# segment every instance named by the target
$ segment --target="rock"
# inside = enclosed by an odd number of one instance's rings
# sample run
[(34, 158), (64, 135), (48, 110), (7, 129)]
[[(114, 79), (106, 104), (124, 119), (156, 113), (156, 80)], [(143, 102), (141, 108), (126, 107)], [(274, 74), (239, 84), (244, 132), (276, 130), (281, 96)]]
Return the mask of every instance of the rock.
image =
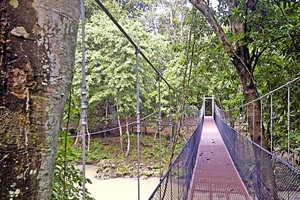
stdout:
[(100, 161), (97, 166), (100, 167), (107, 168), (105, 167), (110, 167), (115, 168), (117, 164), (118, 163), (114, 160), (110, 159), (104, 159)]
[(96, 172), (96, 176), (95, 177), (100, 179), (103, 180), (111, 178), (116, 178), (117, 176), (116, 172), (117, 162), (113, 160), (109, 159), (104, 159), (99, 162), (97, 166), (98, 167)]
[(155, 168), (152, 166), (147, 166), (145, 167), (149, 170), (153, 170)]
[(143, 170), (142, 175), (144, 175), (148, 177), (152, 176), (153, 174), (154, 176), (154, 170), (146, 170), (148, 171), (144, 171)]
[[(129, 178), (137, 177), (137, 163), (133, 163), (129, 164), (124, 162), (118, 162), (114, 160), (110, 159), (103, 159), (98, 163), (95, 177), (99, 179), (105, 180), (105, 179), (121, 177), (131, 177)], [(155, 166), (155, 163), (140, 163), (140, 167), (141, 177), (143, 177), (143, 179), (146, 179), (156, 174), (156, 170), (160, 168), (159, 166)]]

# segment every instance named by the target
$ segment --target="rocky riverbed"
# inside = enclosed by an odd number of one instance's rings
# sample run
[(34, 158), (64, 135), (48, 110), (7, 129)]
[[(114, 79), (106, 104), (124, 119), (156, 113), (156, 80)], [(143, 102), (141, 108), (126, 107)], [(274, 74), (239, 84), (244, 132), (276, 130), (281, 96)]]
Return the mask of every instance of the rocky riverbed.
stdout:
[[(121, 178), (119, 177), (126, 178), (137, 178), (137, 163), (134, 162), (128, 163), (123, 162), (110, 159), (103, 159), (98, 163), (95, 177), (102, 180), (104, 180), (112, 178)], [(159, 174), (159, 171), (160, 167), (151, 162), (149, 163), (141, 163), (140, 166), (140, 171), (141, 179), (148, 179), (148, 178)]]

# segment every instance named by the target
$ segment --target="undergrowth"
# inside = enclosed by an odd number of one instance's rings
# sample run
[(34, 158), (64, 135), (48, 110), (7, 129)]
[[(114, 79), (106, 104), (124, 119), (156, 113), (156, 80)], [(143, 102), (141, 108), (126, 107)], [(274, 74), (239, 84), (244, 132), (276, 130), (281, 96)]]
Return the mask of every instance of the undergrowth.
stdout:
[[(132, 166), (136, 164), (138, 159), (137, 156), (137, 136), (134, 134), (130, 134), (130, 152), (128, 157), (125, 156), (127, 145), (127, 135), (124, 135), (123, 140), (123, 148), (121, 148), (119, 137), (98, 137), (91, 138), (90, 149), (86, 151), (86, 163), (88, 164), (97, 165), (98, 162), (104, 159), (110, 159), (114, 160), (122, 166), (118, 166), (118, 168), (121, 171), (127, 170), (132, 172)], [(167, 169), (170, 163), (171, 151), (171, 141), (164, 136), (162, 136), (162, 141), (160, 146), (159, 142), (159, 138), (155, 138), (151, 135), (140, 135), (140, 156), (142, 165), (153, 165), (153, 167), (157, 169), (160, 168), (160, 159), (163, 165), (162, 168)], [(67, 149), (68, 153), (67, 162), (74, 164), (81, 164), (82, 149), (71, 145), (72, 141), (73, 140), (69, 139)], [(174, 151), (174, 155), (173, 160), (174, 160), (181, 150), (185, 142), (185, 140), (181, 137), (178, 142)], [(59, 144), (59, 149), (63, 149), (63, 144)], [(158, 175), (159, 171), (158, 169), (156, 175)]]
[[(63, 200), (72, 199), (77, 200), (81, 199), (83, 194), (82, 185), (83, 183), (82, 172), (75, 166), (81, 164), (82, 154), (82, 149), (73, 145), (75, 139), (69, 138), (65, 139), (65, 133), (63, 130), (59, 139), (56, 159), (56, 163), (54, 175), (54, 179), (52, 185), (52, 200)], [(119, 164), (116, 169), (117, 173), (128, 174), (137, 173), (136, 165), (138, 160), (137, 155), (137, 136), (134, 134), (130, 134), (130, 152), (128, 157), (125, 156), (127, 145), (127, 135), (124, 135), (123, 140), (123, 148), (121, 148), (119, 137), (112, 137), (92, 138), (90, 144), (90, 149), (86, 151), (86, 163), (96, 165), (100, 161), (104, 159), (110, 159), (115, 161)], [(161, 160), (163, 167), (162, 165), (163, 172), (167, 169), (170, 163), (171, 151), (171, 140), (168, 140), (166, 136), (162, 136), (161, 145), (159, 142), (159, 138), (155, 138), (151, 135), (140, 135), (140, 150), (141, 166), (151, 165), (155, 171), (154, 175), (159, 175), (161, 167), (160, 162)], [(185, 139), (181, 137), (178, 142), (174, 151), (174, 160), (181, 150), (185, 142)], [(86, 188), (85, 194), (87, 200), (93, 200)], [(146, 171), (141, 174), (148, 176), (147, 171)], [(90, 179), (86, 179), (86, 183), (91, 183)]]

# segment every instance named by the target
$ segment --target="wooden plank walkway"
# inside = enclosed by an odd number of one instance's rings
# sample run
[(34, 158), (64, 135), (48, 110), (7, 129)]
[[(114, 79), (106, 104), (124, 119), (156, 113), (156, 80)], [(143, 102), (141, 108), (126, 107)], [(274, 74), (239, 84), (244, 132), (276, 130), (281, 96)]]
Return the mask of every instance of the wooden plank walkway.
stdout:
[(214, 121), (213, 117), (205, 117), (202, 135), (198, 152), (196, 164), (194, 171), (191, 189), (189, 193), (189, 200), (249, 200), (250, 198), (248, 193), (239, 175), (236, 170), (228, 152), (220, 134)]

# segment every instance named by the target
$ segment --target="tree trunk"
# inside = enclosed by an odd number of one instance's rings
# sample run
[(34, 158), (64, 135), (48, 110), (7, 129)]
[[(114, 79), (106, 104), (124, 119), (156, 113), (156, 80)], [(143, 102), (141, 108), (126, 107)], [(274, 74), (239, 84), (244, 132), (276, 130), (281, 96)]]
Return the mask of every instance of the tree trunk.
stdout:
[[(270, 194), (274, 199), (278, 199), (277, 189), (276, 186), (275, 177), (273, 171), (272, 162), (271, 164), (270, 158), (267, 154), (259, 149), (253, 148), (256, 164), (256, 171), (257, 177), (261, 180), (256, 182), (256, 190), (260, 194), (256, 194), (262, 198), (262, 199), (266, 199), (270, 198)], [(266, 139), (265, 139), (263, 127), (261, 127), (260, 122), (262, 117), (260, 112), (261, 106), (260, 100), (252, 103), (248, 104), (247, 109), (247, 113), (250, 137), (256, 143), (268, 149), (268, 144)], [(246, 102), (250, 102), (255, 99), (259, 97), (255, 87), (255, 83), (251, 81), (253, 78), (246, 75), (241, 71), (237, 71), (245, 76), (240, 76), (241, 82), (242, 84), (244, 97)], [(261, 182), (265, 184), (269, 191), (262, 190)]]
[(20, 1), (16, 0), (12, 1), (4, 0), (0, 2), (0, 98), (0, 169), (0, 199), (26, 199), (30, 200), (51, 199), (51, 188), (54, 169), (57, 139), (62, 115), (73, 75), (80, 3), (78, 0), (64, 1), (60, 0), (56, 1), (45, 0), (41, 1), (34, 0)]
[(88, 127), (88, 120), (86, 123), (86, 133), (88, 137), (87, 140), (87, 150), (90, 151), (90, 145), (91, 137)]
[[(123, 135), (121, 123), (120, 118), (120, 116), (121, 115), (117, 114), (117, 118), (119, 129), (119, 135), (121, 136), (119, 136), (121, 151), (123, 152), (124, 147), (123, 146)], [(119, 109), (117, 104), (116, 108), (117, 106), (117, 113), (118, 111)]]
[(128, 158), (130, 151), (130, 135), (128, 122), (128, 118), (126, 116), (126, 126), (127, 140), (127, 146), (126, 155), (125, 153), (126, 158)]
[(75, 147), (80, 148), (82, 147), (82, 133), (83, 133), (81, 124), (82, 124), (81, 120), (80, 118), (78, 129), (77, 127), (76, 134), (77, 132), (76, 137), (76, 138), (73, 144)]

